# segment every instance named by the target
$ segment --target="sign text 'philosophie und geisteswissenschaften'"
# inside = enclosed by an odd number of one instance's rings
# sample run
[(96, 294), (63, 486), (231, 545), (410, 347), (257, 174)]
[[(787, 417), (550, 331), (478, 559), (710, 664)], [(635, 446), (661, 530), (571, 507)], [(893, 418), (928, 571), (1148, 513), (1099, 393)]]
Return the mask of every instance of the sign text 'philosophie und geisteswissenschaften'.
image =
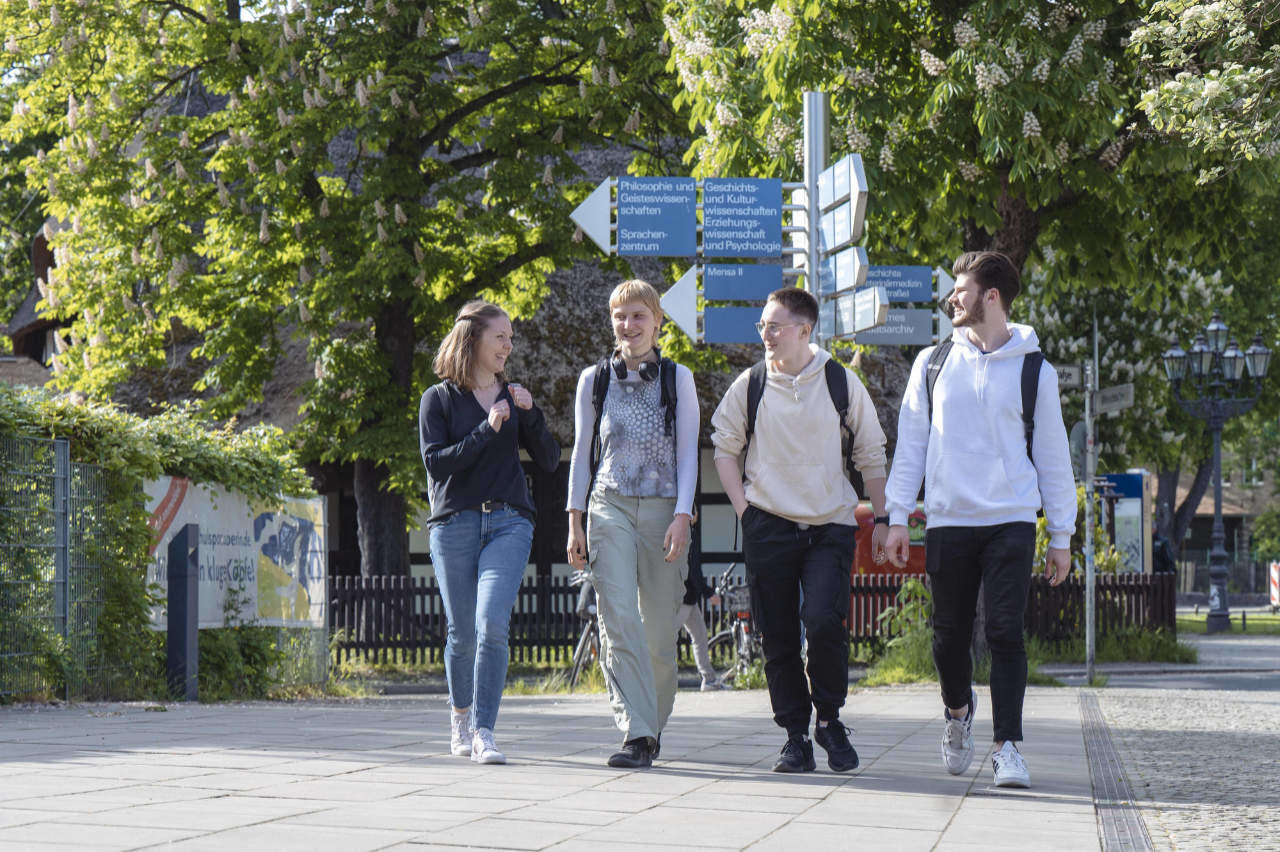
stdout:
[(621, 177), (617, 185), (617, 251), (618, 255), (641, 256), (690, 257), (696, 255), (696, 181), (690, 177)]
[(726, 178), (703, 180), (703, 257), (780, 257), (782, 253), (782, 182), (777, 179)]

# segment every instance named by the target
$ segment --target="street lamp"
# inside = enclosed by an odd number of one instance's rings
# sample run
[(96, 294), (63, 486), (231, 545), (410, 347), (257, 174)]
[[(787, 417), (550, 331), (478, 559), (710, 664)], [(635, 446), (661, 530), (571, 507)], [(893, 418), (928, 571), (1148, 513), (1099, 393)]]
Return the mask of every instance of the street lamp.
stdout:
[[(1226, 421), (1251, 410), (1258, 398), (1269, 364), (1271, 353), (1262, 342), (1261, 333), (1257, 334), (1247, 351), (1242, 352), (1216, 310), (1204, 334), (1197, 336), (1189, 351), (1183, 351), (1175, 338), (1162, 358), (1176, 400), (1183, 410), (1206, 423), (1213, 436), (1214, 516), (1210, 556), (1210, 595), (1206, 631), (1212, 633), (1229, 630), (1230, 618), (1227, 603), (1227, 575), (1222, 514), (1221, 432)], [(1246, 369), (1253, 382), (1244, 378)]]

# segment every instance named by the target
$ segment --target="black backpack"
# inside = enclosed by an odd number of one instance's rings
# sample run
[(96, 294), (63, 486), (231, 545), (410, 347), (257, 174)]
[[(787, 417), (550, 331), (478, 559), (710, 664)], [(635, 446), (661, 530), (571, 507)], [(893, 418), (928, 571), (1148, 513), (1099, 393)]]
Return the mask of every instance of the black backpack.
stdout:
[[(1036, 351), (1024, 355), (1021, 374), (1022, 416), (1028, 458), (1034, 462), (1032, 454), (1032, 442), (1034, 430), (1034, 414), (1038, 393), (1038, 383), (1041, 366), (1044, 360), (1043, 352)], [(942, 368), (953, 347), (953, 340), (947, 339), (936, 346), (928, 358), (926, 374), (926, 387), (929, 421), (932, 421), (934, 386)]]
[[(853, 444), (853, 435), (846, 421), (849, 405), (849, 393), (845, 368), (833, 358), (825, 363), (825, 378), (830, 398), (838, 414), (841, 432), (841, 451), (847, 476), (860, 500), (865, 498), (862, 477), (852, 463), (850, 455)], [(746, 439), (742, 451), (744, 460), (754, 431), (757, 411), (762, 398), (767, 380), (767, 365), (765, 361), (759, 361), (750, 370), (747, 391), (747, 412)]]
[[(590, 457), (590, 482), (588, 495), (593, 488), (601, 457), (602, 449), (600, 437), (600, 430), (604, 404), (611, 377), (612, 367), (610, 358), (604, 358), (598, 362), (592, 388), (592, 402), (594, 410), (594, 418)], [(659, 379), (661, 394), (661, 405), (664, 415), (664, 432), (667, 437), (674, 435), (674, 428), (677, 398), (676, 383), (676, 364), (670, 358), (662, 357), (659, 363)]]

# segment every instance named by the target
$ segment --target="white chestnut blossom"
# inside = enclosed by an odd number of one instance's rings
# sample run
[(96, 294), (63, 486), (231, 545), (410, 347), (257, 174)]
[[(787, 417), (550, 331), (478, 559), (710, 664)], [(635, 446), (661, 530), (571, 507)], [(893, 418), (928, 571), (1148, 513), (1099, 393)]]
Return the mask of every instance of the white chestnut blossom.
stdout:
[(946, 63), (927, 50), (921, 49), (920, 53), (923, 66), (927, 74), (931, 76), (938, 76), (945, 72), (946, 68)]

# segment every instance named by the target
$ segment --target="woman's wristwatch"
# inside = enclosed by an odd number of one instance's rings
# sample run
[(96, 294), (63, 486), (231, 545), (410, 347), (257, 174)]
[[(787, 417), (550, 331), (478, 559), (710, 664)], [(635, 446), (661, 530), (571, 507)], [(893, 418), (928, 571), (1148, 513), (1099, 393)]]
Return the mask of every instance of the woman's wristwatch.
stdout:
[(874, 516), (874, 524), (876, 525), (883, 524), (887, 526), (890, 525), (890, 519), (888, 515), (882, 516)]

